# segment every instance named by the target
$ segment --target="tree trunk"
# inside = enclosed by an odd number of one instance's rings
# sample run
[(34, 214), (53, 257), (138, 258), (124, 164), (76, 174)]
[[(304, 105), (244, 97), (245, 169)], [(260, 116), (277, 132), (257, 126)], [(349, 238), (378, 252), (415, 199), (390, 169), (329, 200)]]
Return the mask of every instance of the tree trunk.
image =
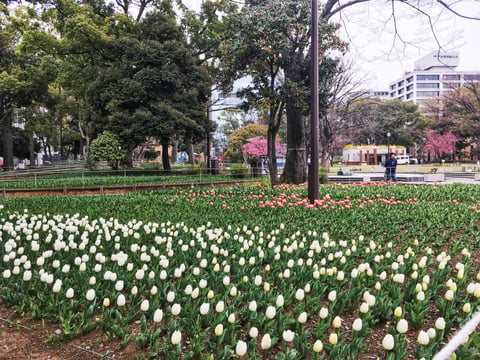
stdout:
[(161, 141), (162, 147), (162, 158), (163, 168), (166, 172), (170, 172), (171, 170), (170, 158), (168, 153), (169, 145), (169, 140), (167, 139), (165, 139)]
[(13, 141), (12, 120), (11, 115), (12, 111), (7, 111), (1, 118), (2, 131), (3, 153), (4, 163), (3, 168), (8, 171), (8, 170), (14, 170), (13, 152)]
[(193, 165), (194, 163), (195, 158), (194, 156), (193, 145), (190, 137), (186, 135), (185, 140), (186, 151), (188, 155), (188, 160), (189, 164)]
[(174, 163), (176, 163), (178, 154), (177, 155), (178, 149), (178, 139), (176, 139), (173, 141), (172, 148), (171, 161)]
[(35, 166), (35, 157), (34, 140), (34, 136), (33, 134), (29, 134), (29, 155), (30, 159), (29, 160), (30, 164), (30, 168), (34, 168)]
[(268, 164), (271, 183), (272, 187), (278, 183), (278, 175), (276, 158), (276, 154), (275, 141), (277, 132), (274, 125), (270, 120), (267, 133), (267, 148)]
[(303, 116), (300, 110), (287, 105), (287, 150), (285, 166), (281, 180), (284, 183), (298, 184), (303, 183), (307, 180), (306, 146), (305, 139), (305, 125)]
[(83, 159), (87, 154), (88, 156), (90, 141), (90, 137), (88, 133), (88, 129), (84, 130), (83, 125), (81, 120), (79, 120), (78, 125), (81, 137), (80, 138), (80, 154)]

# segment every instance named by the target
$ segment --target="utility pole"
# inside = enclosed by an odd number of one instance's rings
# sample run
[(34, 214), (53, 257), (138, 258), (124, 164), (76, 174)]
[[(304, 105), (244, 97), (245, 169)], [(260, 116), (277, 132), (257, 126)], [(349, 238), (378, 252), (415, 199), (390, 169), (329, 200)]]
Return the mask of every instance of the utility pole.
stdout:
[(308, 194), (310, 203), (314, 203), (319, 198), (319, 124), (318, 126), (319, 118), (318, 82), (318, 29), (318, 0), (312, 0), (312, 25), (311, 48), (311, 131), (311, 141), (310, 162), (308, 174)]

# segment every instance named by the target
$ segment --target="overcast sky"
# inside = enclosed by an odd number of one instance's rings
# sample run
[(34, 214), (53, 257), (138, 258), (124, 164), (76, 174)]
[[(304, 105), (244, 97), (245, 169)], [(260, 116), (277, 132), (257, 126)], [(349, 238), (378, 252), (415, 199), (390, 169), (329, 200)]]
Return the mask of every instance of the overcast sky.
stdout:
[[(387, 90), (388, 84), (402, 76), (404, 72), (413, 70), (415, 60), (433, 51), (439, 51), (439, 46), (431, 30), (428, 17), (422, 17), (406, 6), (396, 2), (396, 15), (397, 37), (391, 15), (392, 10), (390, 3), (380, 0), (374, 0), (363, 4), (355, 5), (334, 20), (342, 23), (343, 28), (342, 32), (344, 40), (350, 43), (349, 55), (355, 62), (355, 69), (366, 74), (367, 87), (376, 90)], [(431, 15), (430, 21), (435, 30), (435, 35), (444, 50), (449, 51), (456, 51), (460, 53), (458, 70), (469, 70), (480, 71), (480, 20), (466, 20), (454, 15), (434, 4), (432, 8), (422, 8)], [(480, 3), (476, 0), (463, 0), (462, 4), (457, 2), (454, 9), (458, 12), (467, 16), (480, 18)], [(200, 6), (202, 0), (183, 0), (187, 5), (197, 10)], [(424, 0), (423, 4), (431, 2)]]

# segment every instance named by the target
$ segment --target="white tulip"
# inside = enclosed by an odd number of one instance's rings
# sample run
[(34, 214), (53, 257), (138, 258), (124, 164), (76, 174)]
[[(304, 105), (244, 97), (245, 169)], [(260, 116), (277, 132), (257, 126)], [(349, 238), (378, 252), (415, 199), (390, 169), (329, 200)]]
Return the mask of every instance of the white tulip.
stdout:
[(225, 307), (225, 305), (224, 301), (219, 301), (216, 305), (215, 309), (216, 311), (216, 312), (220, 313), (224, 311)]
[(295, 296), (296, 300), (301, 301), (304, 299), (304, 290), (302, 289), (297, 289), (297, 292), (296, 290)]
[(284, 299), (283, 295), (279, 294), (276, 300), (276, 306), (278, 307), (282, 307), (284, 304)]
[(326, 319), (328, 316), (328, 312), (329, 314), (328, 308), (322, 307), (320, 311), (319, 312), (319, 317), (322, 319)]
[(89, 289), (86, 294), (86, 298), (88, 301), (92, 301), (95, 297), (95, 290), (93, 289)]
[(120, 307), (124, 306), (126, 303), (126, 299), (124, 295), (123, 294), (119, 294), (119, 296), (117, 298), (117, 305)]
[(338, 341), (338, 335), (335, 333), (330, 333), (329, 338), (329, 343), (333, 345), (336, 345)]
[(302, 312), (298, 317), (298, 322), (303, 324), (306, 323), (307, 319), (307, 314), (306, 312)]
[(149, 301), (146, 299), (142, 301), (140, 306), (141, 310), (145, 312), (148, 311), (149, 307)]
[(421, 330), (418, 335), (418, 336), (417, 340), (419, 344), (424, 345), (428, 345), (430, 339), (428, 335), (425, 331)]
[(223, 334), (223, 330), (224, 330), (223, 324), (218, 324), (215, 328), (215, 330), (214, 331), (216, 336), (221, 336)]
[(66, 294), (66, 298), (70, 299), (74, 297), (74, 292), (73, 288), (69, 288), (68, 290), (67, 288)]
[(180, 331), (177, 330), (173, 332), (171, 338), (171, 343), (174, 345), (180, 344), (182, 337), (182, 335)]
[(23, 274), (23, 281), (25, 281), (26, 282), (31, 280), (32, 276), (32, 272), (30, 270), (26, 270)]
[(202, 303), (202, 305), (200, 307), (200, 314), (203, 315), (209, 314), (208, 313), (210, 309), (210, 304), (208, 303)]
[(321, 340), (316, 340), (313, 346), (313, 351), (317, 353), (321, 352), (323, 349), (323, 344)]
[(333, 290), (329, 292), (328, 296), (328, 300), (332, 302), (336, 300), (337, 294), (338, 293), (334, 290)]
[(289, 342), (293, 341), (295, 334), (293, 331), (289, 330), (284, 330), (286, 331), (283, 331), (282, 337), (284, 341)]
[(58, 279), (57, 279), (54, 284), (52, 290), (54, 293), (58, 293), (60, 290), (62, 285), (62, 281)]
[(181, 305), (177, 303), (176, 303), (172, 305), (171, 311), (172, 315), (176, 316), (180, 314), (181, 310)]
[(257, 308), (257, 304), (255, 300), (254, 300), (250, 302), (249, 303), (249, 310), (252, 312), (256, 312)]
[(439, 317), (435, 322), (435, 327), (439, 330), (444, 330), (446, 326), (446, 323), (443, 317)]
[(271, 336), (269, 334), (265, 334), (262, 338), (261, 343), (261, 348), (264, 350), (266, 350), (270, 348), (271, 346)]
[(275, 316), (276, 315), (276, 311), (275, 307), (271, 306), (268, 306), (266, 310), (266, 317), (270, 319), (273, 319)]
[(163, 317), (163, 310), (161, 309), (156, 309), (154, 313), (153, 320), (157, 323), (162, 321)]
[(393, 280), (394, 282), (401, 283), (403, 284), (405, 279), (405, 275), (404, 274), (400, 274), (398, 273), (394, 275)]
[(332, 322), (332, 326), (337, 329), (341, 327), (342, 323), (342, 320), (340, 316), (336, 316), (333, 320)]
[(408, 324), (407, 320), (404, 319), (400, 319), (397, 324), (397, 326), (396, 328), (398, 333), (404, 334), (405, 333), (408, 331)]
[(382, 345), (384, 349), (389, 351), (393, 349), (394, 347), (394, 339), (392, 335), (390, 334), (388, 334), (383, 338)]
[(249, 336), (252, 338), (257, 338), (258, 334), (258, 329), (255, 327), (251, 327), (253, 328), (250, 328), (249, 332)]
[(356, 318), (353, 323), (352, 325), (352, 329), (356, 331), (360, 331), (361, 330), (363, 326), (362, 319), (358, 318)]
[(359, 310), (361, 313), (366, 314), (369, 310), (369, 306), (367, 302), (362, 302), (362, 304), (360, 306)]
[(241, 340), (239, 340), (236, 346), (235, 351), (237, 355), (241, 357), (245, 355), (247, 351), (247, 343)]
[(200, 290), (197, 286), (196, 288), (194, 288), (191, 294), (191, 298), (194, 299), (198, 298)]
[(175, 293), (173, 291), (169, 291), (167, 294), (167, 301), (169, 302), (173, 302), (175, 299)]

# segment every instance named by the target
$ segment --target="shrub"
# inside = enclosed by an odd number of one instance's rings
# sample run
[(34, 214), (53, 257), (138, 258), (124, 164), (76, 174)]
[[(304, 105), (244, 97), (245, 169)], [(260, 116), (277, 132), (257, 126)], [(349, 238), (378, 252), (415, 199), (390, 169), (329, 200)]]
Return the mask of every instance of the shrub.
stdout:
[(328, 184), (329, 182), (328, 172), (326, 167), (324, 166), (320, 166), (319, 169), (319, 183), (322, 184)]
[(233, 165), (229, 168), (228, 173), (234, 178), (246, 178), (248, 174), (249, 170), (248, 167), (243, 164), (231, 164)]
[(95, 167), (96, 164), (101, 161), (106, 161), (112, 169), (117, 170), (121, 162), (125, 162), (127, 157), (127, 152), (121, 146), (119, 138), (115, 134), (105, 131), (92, 142), (90, 146), (89, 151), (87, 162), (91, 167)]

